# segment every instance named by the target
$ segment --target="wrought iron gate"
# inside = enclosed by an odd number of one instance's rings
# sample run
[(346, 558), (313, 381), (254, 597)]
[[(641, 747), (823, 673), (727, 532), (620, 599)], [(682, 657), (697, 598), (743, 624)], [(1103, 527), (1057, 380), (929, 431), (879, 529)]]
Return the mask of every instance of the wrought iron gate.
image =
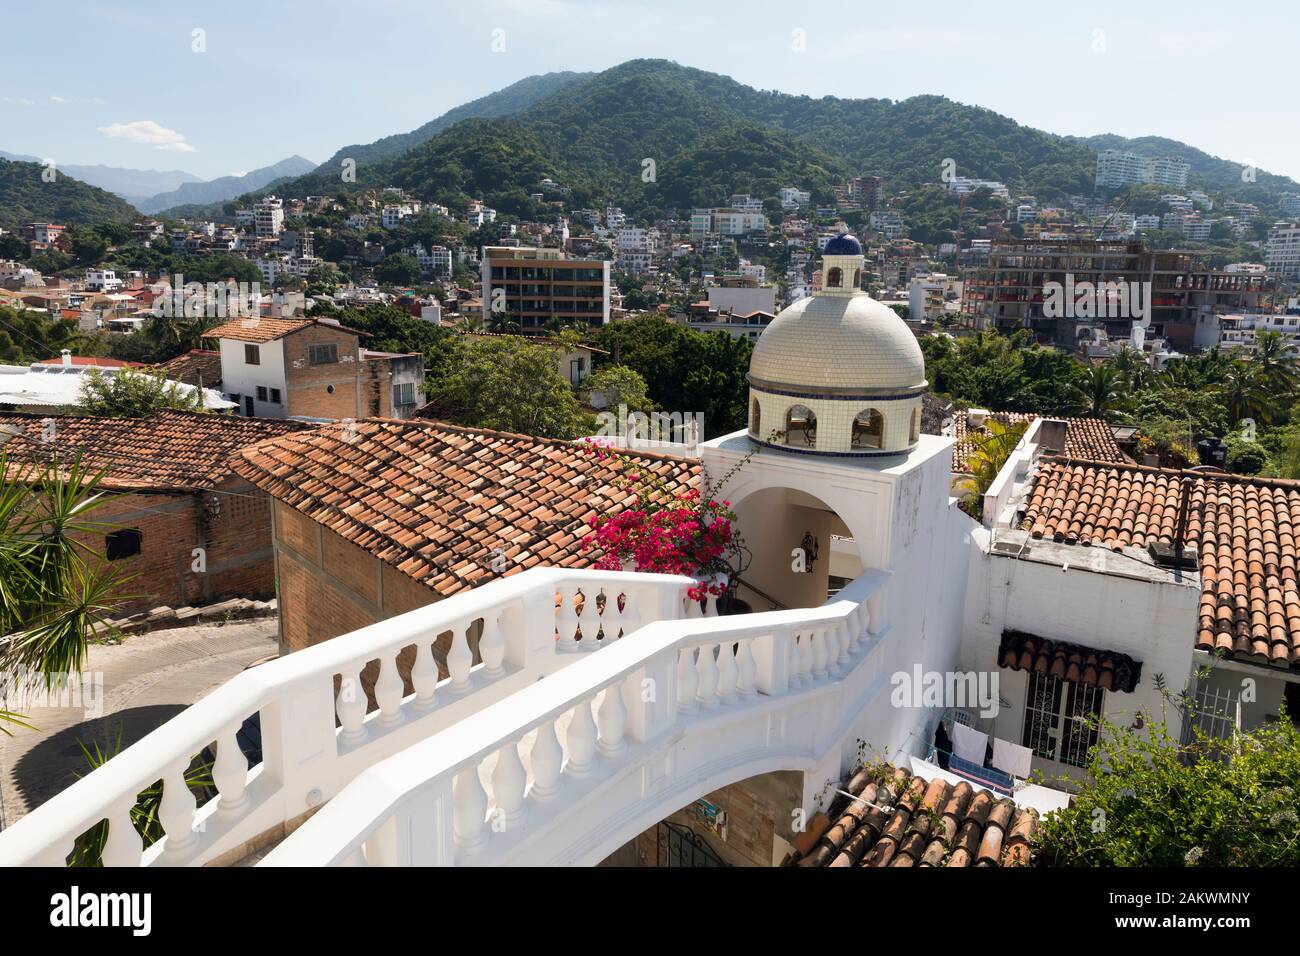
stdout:
[(657, 827), (657, 850), (656, 855), (657, 865), (663, 867), (724, 867), (728, 866), (704, 840), (689, 827), (661, 820)]

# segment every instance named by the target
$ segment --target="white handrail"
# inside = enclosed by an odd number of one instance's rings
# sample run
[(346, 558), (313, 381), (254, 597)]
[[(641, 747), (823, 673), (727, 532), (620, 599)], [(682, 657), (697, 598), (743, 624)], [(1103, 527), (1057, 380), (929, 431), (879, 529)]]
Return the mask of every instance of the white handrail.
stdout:
[[(617, 692), (630, 677), (662, 681), (663, 689), (652, 703), (630, 694), (644, 705), (640, 713), (629, 714), (635, 740), (643, 743), (669, 731), (678, 718), (677, 669), (680, 654), (702, 647), (701, 654), (747, 642), (769, 641), (759, 665), (762, 694), (775, 697), (789, 689), (792, 638), (796, 632), (809, 636), (840, 625), (846, 626), (844, 652), (865, 633), (879, 634), (885, 626), (881, 595), (890, 572), (871, 570), (862, 574), (821, 607), (661, 622), (647, 626), (598, 655), (583, 660), (477, 712), (473, 721), (454, 725), (361, 773), (327, 805), (267, 856), (262, 866), (325, 866), (367, 862), (373, 853), (382, 862), (457, 862), (457, 852), (449, 828), (454, 817), (452, 780), (476, 776), (478, 764), (574, 709), (591, 703), (600, 691)], [(402, 814), (433, 814), (445, 831), (435, 847), (371, 847), (385, 826)], [(410, 839), (432, 839), (428, 827), (408, 826), (399, 828)]]
[[(275, 825), (287, 823), (331, 797), (364, 767), (581, 657), (556, 653), (556, 594), (577, 589), (627, 595), (638, 623), (679, 617), (689, 578), (673, 575), (539, 568), (504, 578), (244, 671), (25, 816), (0, 834), (0, 865), (62, 865), (77, 837), (107, 818), (110, 835), (104, 863), (202, 863)], [(346, 680), (374, 659), (395, 672), (397, 654), (412, 644), (429, 652), (434, 639), (452, 629), (460, 641), (471, 622), (490, 617), (506, 621), (499, 674), (489, 677), (480, 663), (466, 688), (455, 693), (452, 677), (429, 687), (424, 701), (398, 694), (399, 719), (373, 711), (364, 715), (362, 746), (350, 748), (339, 742), (345, 728), (336, 727), (335, 676)], [(138, 793), (160, 779), (164, 781), (163, 824), (169, 835), (147, 850), (127, 842), (130, 809)], [(215, 742), (219, 754), (214, 776), (221, 795), (198, 809), (182, 778), (193, 756)], [(263, 719), (263, 763), (249, 769), (233, 737), (245, 719), (260, 711)]]

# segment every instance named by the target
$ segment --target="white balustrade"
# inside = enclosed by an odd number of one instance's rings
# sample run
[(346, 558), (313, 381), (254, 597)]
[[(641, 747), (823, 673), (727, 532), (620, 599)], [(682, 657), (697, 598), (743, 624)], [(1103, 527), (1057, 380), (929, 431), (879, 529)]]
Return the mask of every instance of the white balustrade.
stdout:
[[(726, 618), (710, 617), (707, 605), (680, 604), (687, 620), (654, 624), (596, 654), (582, 655), (572, 665), (483, 709), (479, 719), (461, 722), (387, 760), (383, 775), (372, 775), (367, 786), (348, 787), (266, 858), (269, 866), (347, 862), (360, 844), (373, 864), (371, 844), (395, 830), (390, 821), (400, 818), (408, 839), (424, 841), (401, 858), (445, 861), (437, 846), (455, 845), (450, 863), (507, 864), (518, 847), (533, 847), (519, 861), (536, 860), (535, 848), (548, 845), (547, 828), (565, 823), (582, 840), (593, 825), (586, 799), (602, 799), (621, 785), (632, 799), (663, 800), (684, 750), (681, 741), (698, 730), (720, 747), (736, 727), (738, 760), (752, 760), (754, 741), (766, 739), (772, 698), (797, 690), (802, 699), (790, 728), (833, 725), (847, 716), (824, 709), (843, 706), (841, 694), (815, 673), (837, 668), (836, 680), (854, 680), (859, 693), (879, 668), (859, 669), (866, 659), (853, 653), (853, 634), (866, 613), (862, 600), (878, 592), (888, 576), (869, 571), (820, 608), (770, 612)], [(517, 747), (528, 734), (536, 734), (529, 756), (534, 781), (525, 800), (523, 764)], [(479, 764), (494, 757), (490, 825), (484, 823), (489, 801), (479, 782)], [(641, 695), (647, 675), (670, 684), (657, 694)], [(608, 805), (608, 814), (618, 818), (633, 808), (625, 803)], [(701, 755), (712, 773), (721, 752), (705, 750)], [(605, 588), (600, 617), (618, 595)], [(445, 799), (454, 807), (449, 823), (440, 809)], [(568, 714), (562, 749), (557, 731)], [(745, 724), (747, 710), (764, 730)], [(528, 827), (515, 825), (526, 813)]]
[[(244, 671), (0, 833), (0, 866), (64, 864), (78, 837), (104, 820), (107, 865), (198, 865), (229, 856), (308, 812), (327, 807), (357, 774), (579, 660), (556, 652), (579, 631), (574, 597), (592, 594), (586, 636), (607, 647), (644, 625), (683, 617), (681, 598), (691, 579), (668, 575), (544, 568), (501, 579)], [(537, 803), (562, 790), (563, 753), (553, 724), (533, 743), (533, 795)], [(129, 819), (138, 794), (161, 779), (164, 785), (159, 817), (165, 837), (145, 848)], [(218, 796), (199, 807), (183, 776), (192, 759), (209, 744), (214, 745), (212, 776)], [(587, 695), (587, 716), (569, 735), (571, 774), (594, 765), (598, 737)], [(603, 708), (600, 740), (608, 751), (627, 739), (629, 692), (621, 716), (616, 699)], [(392, 835), (370, 834), (346, 855), (376, 865), (396, 859)], [(252, 715), (261, 715), (263, 763), (251, 767), (236, 741), (239, 728)], [(397, 658), (414, 650), (408, 685), (403, 681)], [(452, 636), (440, 681), (438, 637)], [(476, 666), (469, 637), (482, 619)], [(368, 696), (361, 674), (369, 664), (376, 678)], [(471, 834), (462, 811), (458, 839), (463, 844)], [(447, 778), (447, 820), (452, 819), (453, 786)], [(459, 807), (477, 798), (462, 786)], [(514, 775), (501, 793), (517, 791)]]
[(581, 633), (578, 649), (582, 651), (593, 651), (599, 647), (598, 636), (600, 621), (600, 615), (597, 603), (597, 594), (594, 588), (584, 592), (582, 606), (578, 616), (579, 626)]

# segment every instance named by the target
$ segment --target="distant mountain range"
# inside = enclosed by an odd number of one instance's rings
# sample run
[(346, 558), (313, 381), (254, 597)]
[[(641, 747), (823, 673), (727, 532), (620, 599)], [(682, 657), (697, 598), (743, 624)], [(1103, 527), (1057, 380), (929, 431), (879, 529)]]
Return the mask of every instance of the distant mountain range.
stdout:
[(159, 193), (134, 204), (142, 211), (150, 214), (164, 211), (173, 207), (191, 204), (219, 203), (254, 190), (258, 190), (284, 178), (300, 176), (314, 169), (317, 165), (297, 154), (272, 165), (253, 170), (241, 176), (227, 176), (208, 181), (189, 181), (170, 191)]
[[(1024, 126), (993, 111), (926, 94), (905, 100), (817, 98), (754, 89), (721, 75), (660, 60), (634, 60), (599, 73), (557, 73), (531, 77), (455, 109), (410, 132), (342, 149), (311, 173), (275, 185), (276, 194), (291, 197), (389, 185), (401, 186), (428, 200), (454, 204), (478, 197), (507, 212), (524, 210), (543, 176), (568, 185), (575, 203), (616, 201), (633, 210), (649, 211), (724, 203), (733, 191), (770, 197), (781, 185), (798, 185), (825, 199), (834, 180), (853, 175), (883, 175), (892, 189), (939, 181), (944, 159), (953, 159), (959, 176), (998, 180), (1044, 201), (1093, 192), (1096, 150), (1113, 147), (1185, 159), (1191, 167), (1188, 188), (1202, 188), (1220, 198), (1252, 201), (1271, 214), (1282, 191), (1300, 191), (1296, 181), (1259, 170), (1253, 183), (1241, 181), (1242, 163), (1217, 158), (1180, 142), (1156, 138), (1066, 137)], [(341, 181), (341, 163), (350, 157), (358, 164), (355, 184)]]
[[(295, 155), (271, 165), (239, 176), (227, 176), (208, 181), (183, 170), (145, 170), (96, 165), (59, 165), (56, 170), (61, 177), (68, 177), (112, 193), (146, 213), (154, 214), (178, 205), (219, 203), (242, 194), (261, 189), (283, 178), (303, 175), (315, 168), (315, 164), (301, 156)], [(42, 163), (39, 157), (10, 153), (0, 150), (0, 159), (29, 163)]]

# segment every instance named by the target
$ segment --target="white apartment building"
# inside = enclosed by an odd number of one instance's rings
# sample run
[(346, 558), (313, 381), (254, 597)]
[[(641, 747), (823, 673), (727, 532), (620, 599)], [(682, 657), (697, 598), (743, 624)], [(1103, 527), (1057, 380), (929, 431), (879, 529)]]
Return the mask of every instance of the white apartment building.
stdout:
[[(607, 206), (605, 213), (605, 223), (607, 228), (613, 231), (625, 226), (626, 218), (620, 207), (614, 206)], [(595, 226), (594, 221), (588, 224)]]
[(787, 209), (797, 208), (808, 205), (811, 200), (811, 195), (809, 191), (805, 191), (794, 187), (784, 187), (779, 190), (778, 196), (782, 206)]
[(1154, 183), (1181, 189), (1185, 187), (1190, 167), (1186, 162), (1166, 157), (1154, 158), (1117, 150), (1111, 149), (1098, 152), (1095, 181), (1095, 185), (1100, 188), (1116, 188), (1131, 184)]
[(386, 204), (381, 212), (381, 224), (383, 228), (388, 229), (396, 228), (404, 220), (419, 214), (421, 208), (419, 203)]
[(282, 200), (272, 195), (266, 197), (255, 204), (253, 212), (256, 235), (263, 237), (271, 237), (278, 236), (283, 229), (284, 215)]
[(736, 236), (766, 229), (768, 224), (760, 205), (760, 211), (745, 211), (734, 208), (718, 208), (693, 211), (690, 225), (692, 237), (700, 237), (711, 234), (726, 236)]
[(478, 201), (474, 201), (469, 204), (467, 216), (467, 223), (470, 228), (479, 228), (488, 223), (495, 222), (497, 214), (496, 210), (489, 207)]
[(1148, 230), (1155, 230), (1161, 228), (1161, 216), (1154, 214), (1143, 214), (1134, 217), (1134, 223), (1135, 229), (1139, 231)]
[(747, 194), (733, 194), (729, 200), (729, 206), (741, 212), (754, 213), (761, 213), (763, 208), (763, 201)]
[(87, 291), (100, 292), (114, 292), (122, 288), (123, 281), (116, 277), (115, 271), (110, 269), (87, 269), (85, 275), (85, 286)]
[(998, 181), (977, 179), (964, 177), (955, 177), (946, 184), (948, 190), (957, 195), (969, 194), (981, 188), (988, 188), (993, 195), (1005, 199), (1009, 198), (1009, 191), (1005, 184)]
[(1279, 222), (1274, 226), (1269, 235), (1266, 250), (1267, 265), (1269, 273), (1290, 281), (1300, 280), (1300, 223), (1291, 223)]
[(1294, 217), (1300, 217), (1300, 193), (1285, 193), (1280, 197), (1279, 204), (1279, 210), (1283, 216)]
[[(902, 233), (904, 226), (900, 214), (894, 211), (871, 212), (869, 219), (869, 225), (872, 230), (879, 232), (889, 239), (897, 238)], [(823, 237), (819, 242), (819, 248), (823, 247), (828, 237)]]

